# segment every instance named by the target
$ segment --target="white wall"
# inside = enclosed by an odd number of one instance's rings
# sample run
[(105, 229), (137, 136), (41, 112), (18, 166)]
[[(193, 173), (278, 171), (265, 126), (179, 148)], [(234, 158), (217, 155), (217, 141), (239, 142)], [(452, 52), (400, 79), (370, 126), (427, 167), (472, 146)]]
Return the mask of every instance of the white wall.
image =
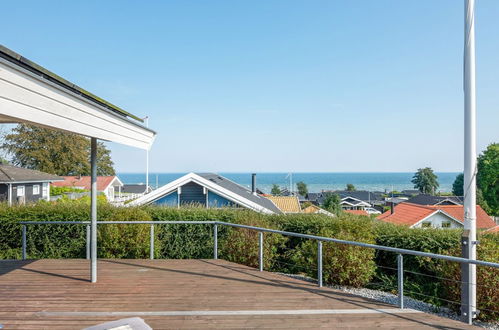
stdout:
[(436, 228), (442, 228), (442, 223), (450, 222), (451, 226), (448, 228), (462, 228), (463, 226), (462, 224), (458, 223), (442, 213), (435, 213), (426, 219), (422, 222), (417, 223), (416, 225), (412, 226), (412, 228), (421, 228), (423, 227), (423, 223), (429, 222), (431, 223), (431, 227)]

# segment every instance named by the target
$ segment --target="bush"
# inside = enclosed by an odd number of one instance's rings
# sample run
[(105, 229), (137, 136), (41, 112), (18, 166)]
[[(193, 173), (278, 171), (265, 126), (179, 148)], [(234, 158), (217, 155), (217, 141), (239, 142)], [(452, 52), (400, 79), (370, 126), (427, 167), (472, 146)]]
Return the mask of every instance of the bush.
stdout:
[[(137, 225), (125, 224), (104, 224), (98, 226), (98, 256), (101, 258), (120, 258), (137, 259), (149, 257), (150, 245), (150, 225), (144, 224)], [(111, 221), (151, 221), (151, 216), (146, 212), (138, 208), (122, 208), (115, 209), (113, 213), (109, 218), (104, 220)], [(155, 240), (155, 244), (160, 241)]]
[[(454, 230), (448, 229), (444, 230), (431, 228), (419, 229), (379, 222), (376, 226), (376, 243), (380, 245), (439, 254), (446, 254), (450, 249), (460, 245), (461, 230)], [(444, 285), (439, 278), (441, 261), (432, 258), (404, 255), (404, 290), (406, 295), (411, 297), (431, 303), (437, 306), (442, 306), (447, 304), (444, 297)], [(371, 287), (397, 293), (397, 253), (377, 250), (376, 255), (377, 268), (376, 275)]]
[[(221, 242), (221, 257), (226, 260), (246, 265), (252, 267), (259, 267), (259, 234), (257, 231), (240, 228), (231, 227), (226, 229), (226, 233)], [(263, 244), (263, 252), (264, 268), (268, 270), (274, 265), (278, 252), (279, 247), (285, 242), (286, 238), (281, 235), (270, 233), (264, 233)], [(268, 220), (266, 216), (253, 213), (250, 217), (244, 216), (249, 214), (245, 212), (244, 214), (238, 214), (235, 223), (246, 225), (272, 229), (276, 229)]]
[[(371, 279), (375, 272), (374, 253), (373, 249), (359, 247), (343, 244), (323, 242), (323, 277), (324, 283), (329, 284), (344, 285), (356, 287), (360, 287), (366, 285)], [(341, 217), (325, 219), (316, 219), (308, 229), (315, 235), (345, 240), (352, 240), (367, 243), (374, 243), (374, 238), (373, 222), (368, 218), (346, 214)], [(316, 277), (318, 244), (316, 241), (308, 240), (303, 240), (292, 253), (291, 260), (300, 268), (307, 271), (308, 275), (315, 278)]]
[(57, 186), (51, 186), (50, 189), (50, 195), (55, 196), (61, 195), (67, 193), (73, 193), (71, 192), (79, 193), (89, 191), (87, 190), (72, 187), (62, 186), (61, 187)]
[[(495, 268), (480, 266), (476, 266), (477, 274), (477, 309), (480, 310), (479, 319), (486, 321), (499, 320), (499, 269)], [(452, 262), (442, 262), (439, 271), (439, 275), (444, 278), (448, 278), (448, 281), (443, 281), (445, 299), (452, 301), (460, 301), (461, 290), (459, 281), (461, 281), (460, 265)], [(477, 259), (492, 262), (499, 262), (499, 255), (498, 251), (499, 243), (499, 235), (495, 234), (486, 234), (479, 237), (480, 244), (477, 247)], [(452, 255), (459, 255), (461, 252), (459, 248), (454, 248), (448, 252)], [(459, 305), (450, 305), (457, 313), (459, 310)]]

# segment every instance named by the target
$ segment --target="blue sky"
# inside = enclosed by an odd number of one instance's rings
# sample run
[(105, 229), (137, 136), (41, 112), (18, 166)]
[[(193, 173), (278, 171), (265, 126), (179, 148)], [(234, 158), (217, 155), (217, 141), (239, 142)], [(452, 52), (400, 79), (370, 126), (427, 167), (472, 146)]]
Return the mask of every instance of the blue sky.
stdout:
[[(453, 0), (399, 1), (393, 0), (283, 1), (40, 1), (6, 2), (2, 4), (2, 36), (1, 43), (94, 93), (137, 115), (150, 117), (150, 126), (159, 133), (151, 152), (150, 170), (160, 172), (212, 171), (301, 171), (411, 171), (423, 166), (431, 166), (437, 171), (461, 171), (463, 155), (463, 103), (462, 80), (463, 28), (463, 1)], [(499, 140), (499, 0), (478, 0), (476, 12), (477, 53), (478, 149), (483, 150), (488, 144)], [(118, 171), (141, 172), (145, 169), (144, 151), (109, 143)]]

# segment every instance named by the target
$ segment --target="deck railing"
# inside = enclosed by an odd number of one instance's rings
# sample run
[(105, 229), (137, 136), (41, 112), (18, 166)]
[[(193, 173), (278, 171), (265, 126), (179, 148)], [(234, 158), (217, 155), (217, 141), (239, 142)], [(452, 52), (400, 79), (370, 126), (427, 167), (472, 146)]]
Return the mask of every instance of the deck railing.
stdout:
[[(479, 260), (473, 260), (465, 258), (431, 253), (372, 244), (338, 239), (333, 238), (278, 230), (253, 226), (217, 221), (97, 221), (97, 225), (124, 224), (145, 224), (150, 225), (150, 259), (154, 259), (154, 239), (155, 241), (154, 228), (155, 225), (174, 224), (213, 225), (213, 239), (214, 245), (213, 258), (218, 260), (218, 226), (226, 226), (251, 230), (258, 232), (259, 248), (259, 270), (264, 271), (264, 256), (263, 252), (264, 242), (264, 233), (270, 233), (313, 240), (317, 241), (317, 286), (323, 287), (322, 250), (322, 242), (329, 242), (374, 249), (384, 251), (392, 252), (397, 254), (397, 281), (398, 307), (404, 309), (404, 255), (409, 255), (456, 262), (462, 265), (474, 265), (499, 268), (499, 263), (490, 262)], [(27, 259), (27, 225), (86, 225), (86, 258), (90, 259), (90, 221), (32, 221), (30, 222), (19, 222), (22, 226), (22, 256), (23, 260)], [(465, 322), (469, 323), (475, 313), (476, 306), (472, 306), (470, 297), (463, 291), (461, 301), (461, 311)], [(461, 281), (461, 285), (467, 286), (469, 282)]]

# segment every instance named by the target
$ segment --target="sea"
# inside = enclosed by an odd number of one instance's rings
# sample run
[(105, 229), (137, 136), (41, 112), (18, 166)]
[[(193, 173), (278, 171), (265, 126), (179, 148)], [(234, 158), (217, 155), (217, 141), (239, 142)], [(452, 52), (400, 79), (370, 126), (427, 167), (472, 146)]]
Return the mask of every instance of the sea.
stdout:
[[(274, 183), (283, 188), (290, 190), (291, 183), (296, 191), (296, 182), (302, 181), (306, 183), (309, 192), (320, 192), (324, 190), (341, 190), (345, 189), (347, 184), (352, 183), (357, 190), (379, 191), (383, 192), (398, 191), (414, 189), (414, 185), (410, 182), (415, 173), (409, 172), (349, 173), (341, 173), (337, 172), (333, 173), (257, 173), (257, 188), (266, 193), (269, 193)], [(149, 173), (149, 183), (153, 188), (160, 187), (186, 174), (187, 173)], [(438, 192), (451, 192), (454, 180), (459, 173), (455, 172), (436, 172), (439, 184)], [(220, 172), (219, 174), (239, 184), (249, 188), (251, 185), (251, 173)], [(145, 183), (146, 179), (146, 173), (118, 173), (119, 178), (126, 184), (132, 184)]]

